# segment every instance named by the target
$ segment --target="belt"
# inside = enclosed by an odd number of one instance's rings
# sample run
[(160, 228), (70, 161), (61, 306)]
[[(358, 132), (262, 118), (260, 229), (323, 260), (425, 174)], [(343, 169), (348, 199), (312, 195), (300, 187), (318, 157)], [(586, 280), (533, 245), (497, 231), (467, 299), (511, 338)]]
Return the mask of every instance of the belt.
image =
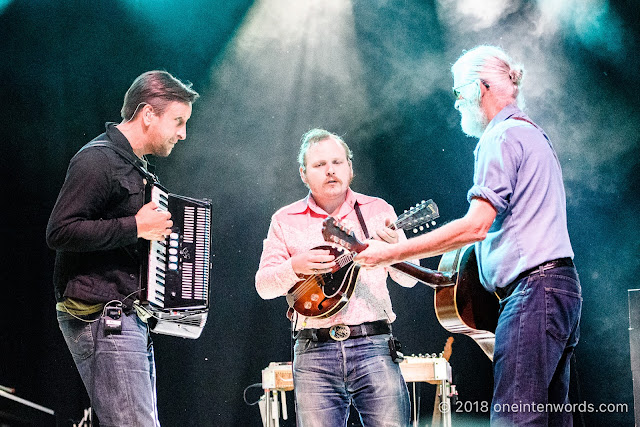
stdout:
[(391, 331), (390, 325), (383, 319), (378, 321), (363, 323), (359, 325), (346, 325), (340, 324), (331, 326), (330, 328), (311, 329), (302, 329), (295, 334), (295, 339), (307, 339), (319, 342), (325, 342), (329, 340), (341, 341), (352, 338), (384, 334), (389, 334)]
[(517, 276), (515, 280), (508, 285), (502, 288), (497, 288), (495, 292), (497, 296), (501, 299), (508, 297), (513, 291), (519, 282), (524, 278), (535, 273), (542, 273), (547, 270), (560, 267), (573, 267), (574, 264), (571, 258), (567, 257), (565, 258), (561, 258), (545, 262), (537, 266), (524, 271)]

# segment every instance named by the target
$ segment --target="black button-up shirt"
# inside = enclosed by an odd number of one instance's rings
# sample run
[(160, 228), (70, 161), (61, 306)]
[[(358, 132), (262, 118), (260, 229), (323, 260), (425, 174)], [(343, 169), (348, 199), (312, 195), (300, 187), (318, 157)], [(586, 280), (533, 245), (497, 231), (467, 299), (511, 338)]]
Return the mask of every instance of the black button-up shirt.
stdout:
[[(79, 151), (71, 160), (65, 180), (49, 220), (46, 234), (48, 246), (57, 251), (54, 272), (54, 282), (56, 301), (69, 297), (91, 303), (97, 303), (120, 300), (129, 308), (138, 295), (141, 263), (147, 255), (148, 242), (138, 238), (135, 215), (144, 203), (145, 180), (141, 172), (112, 149), (105, 147), (90, 147)], [(116, 123), (106, 123), (106, 131), (92, 141), (107, 141), (124, 149), (136, 158), (128, 139), (115, 127)]]

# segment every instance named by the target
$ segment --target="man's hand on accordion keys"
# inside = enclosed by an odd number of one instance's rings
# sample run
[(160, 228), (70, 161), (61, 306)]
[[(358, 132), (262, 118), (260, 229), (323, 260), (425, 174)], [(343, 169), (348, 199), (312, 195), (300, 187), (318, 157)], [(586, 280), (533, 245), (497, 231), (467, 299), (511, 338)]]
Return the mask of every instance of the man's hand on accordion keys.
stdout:
[(148, 240), (157, 241), (165, 240), (166, 237), (170, 235), (173, 224), (171, 217), (171, 212), (160, 210), (155, 202), (151, 201), (143, 206), (135, 215), (138, 237)]

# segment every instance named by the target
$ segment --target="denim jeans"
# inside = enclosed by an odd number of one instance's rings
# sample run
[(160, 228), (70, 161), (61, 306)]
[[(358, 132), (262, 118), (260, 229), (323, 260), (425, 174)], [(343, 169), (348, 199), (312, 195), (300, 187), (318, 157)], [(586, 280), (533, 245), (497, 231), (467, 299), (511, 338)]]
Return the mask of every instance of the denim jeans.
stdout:
[(96, 321), (90, 323), (84, 322), (66, 313), (57, 311), (59, 326), (90, 398), (91, 405), (97, 416), (101, 427), (118, 426), (155, 427), (159, 426), (157, 411), (154, 353), (146, 323), (142, 322), (134, 312), (122, 316), (122, 333), (104, 333), (104, 317), (99, 314), (92, 316)]
[(307, 339), (297, 339), (294, 350), (295, 354), (293, 365), (297, 423), (301, 427), (341, 427), (347, 425), (350, 403), (358, 410), (363, 427), (408, 426), (410, 421), (410, 404), (408, 391), (398, 364), (392, 361), (388, 344), (389, 334), (349, 339), (344, 341), (315, 342)]
[(568, 395), (570, 371), (570, 358), (579, 339), (579, 324), (582, 305), (581, 288), (575, 267), (559, 267), (541, 272), (537, 272), (520, 280), (511, 295), (500, 301), (500, 314), (496, 333), (494, 359), (494, 392), (491, 410), (491, 426), (572, 426), (572, 413), (568, 403)]

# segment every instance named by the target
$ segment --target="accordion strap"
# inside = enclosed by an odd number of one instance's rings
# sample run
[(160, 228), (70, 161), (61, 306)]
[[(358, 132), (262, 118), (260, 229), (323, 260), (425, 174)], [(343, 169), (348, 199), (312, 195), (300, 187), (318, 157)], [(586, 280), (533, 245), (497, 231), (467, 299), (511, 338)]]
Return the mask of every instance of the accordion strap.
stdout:
[(146, 177), (149, 182), (155, 183), (159, 183), (157, 176), (149, 171), (141, 162), (139, 158), (134, 158), (130, 153), (123, 149), (108, 141), (104, 140), (100, 140), (98, 141), (94, 141), (87, 144), (77, 152), (79, 152), (91, 147), (105, 147), (110, 148), (131, 164)]

